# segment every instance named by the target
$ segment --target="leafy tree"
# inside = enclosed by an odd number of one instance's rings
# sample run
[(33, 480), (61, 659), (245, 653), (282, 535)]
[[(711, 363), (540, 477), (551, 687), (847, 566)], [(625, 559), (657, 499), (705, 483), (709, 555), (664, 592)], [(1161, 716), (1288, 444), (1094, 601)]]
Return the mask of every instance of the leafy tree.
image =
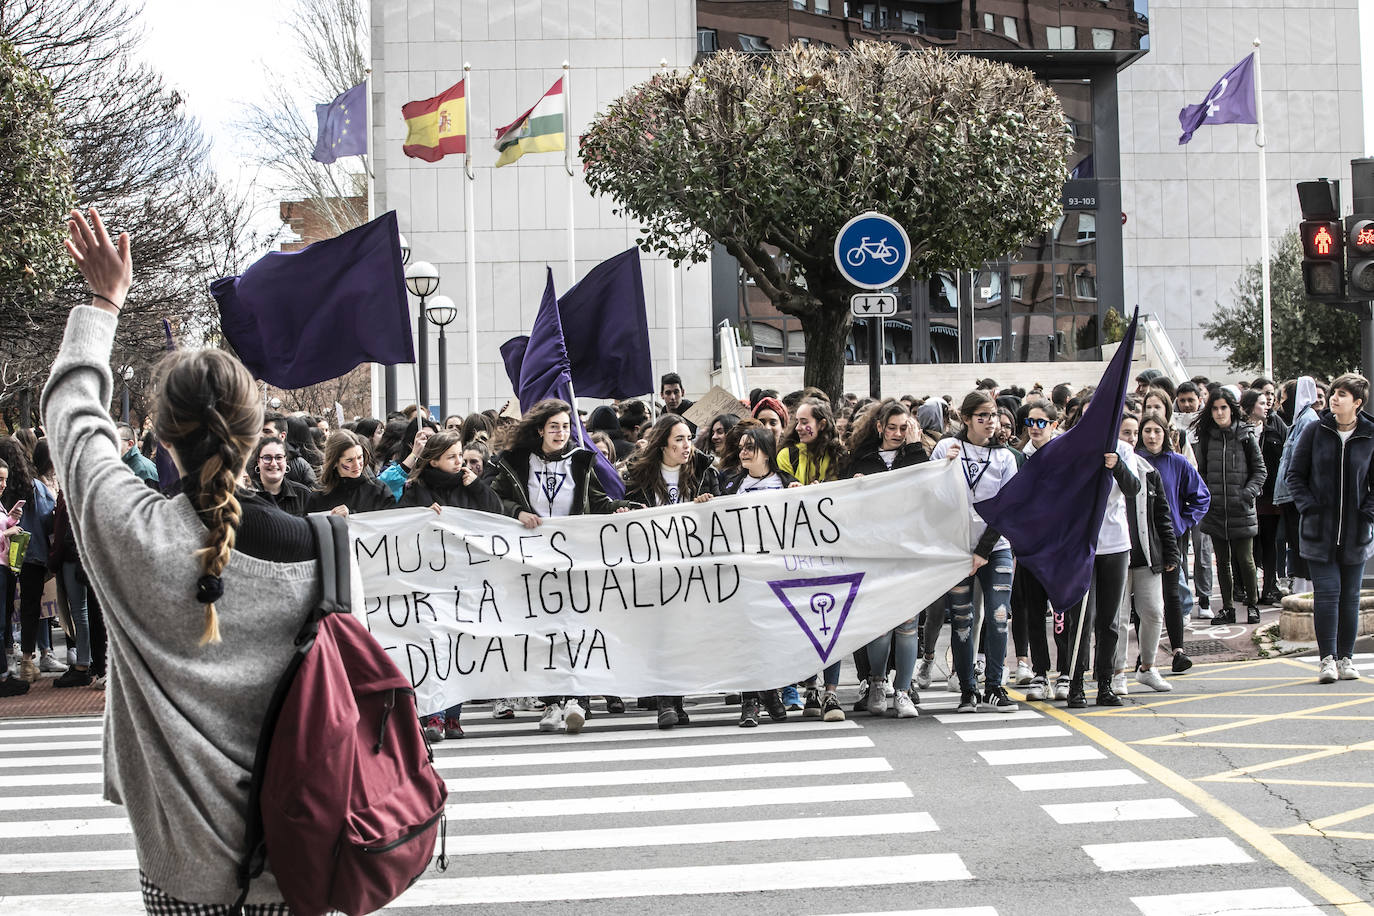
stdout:
[[(154, 69), (136, 62), (139, 8), (126, 0), (0, 0), (0, 32), (51, 84), (78, 204), (100, 206), (109, 227), (131, 233), (137, 281), (124, 308), (111, 360), (118, 370), (128, 370), (134, 413), (142, 416), (151, 365), (163, 353), (163, 318), (170, 319), (179, 337), (211, 338), (218, 328), (217, 310), (207, 290), (211, 279), (236, 272), (258, 245), (246, 227), (250, 213), (245, 197), (222, 185), (209, 162), (209, 143), (177, 94)], [(36, 405), (36, 389), (46, 375), (61, 337), (68, 309), (86, 295), (78, 274), (69, 269), (53, 295), (28, 297), (23, 308), (0, 308), (0, 407), (12, 415), (16, 404)]]
[[(1275, 376), (1283, 380), (1305, 374), (1332, 377), (1360, 366), (1360, 334), (1356, 315), (1306, 298), (1301, 272), (1302, 248), (1296, 232), (1290, 230), (1278, 241), (1270, 261), (1271, 330)], [(1227, 367), (1237, 371), (1259, 371), (1263, 366), (1262, 265), (1257, 261), (1248, 265), (1234, 286), (1232, 306), (1218, 305), (1210, 321), (1202, 322), (1206, 337), (1228, 352)]]
[(0, 312), (27, 322), (33, 305), (50, 297), (69, 271), (62, 242), (65, 236), (63, 216), (74, 200), (69, 160), (62, 144), (63, 139), (49, 81), (27, 64), (12, 44), (0, 37), (0, 213), (4, 214), (5, 233), (0, 234)]
[(798, 45), (769, 55), (717, 52), (685, 72), (660, 74), (631, 89), (594, 120), (581, 145), (588, 184), (643, 224), (638, 244), (678, 261), (703, 261), (714, 242), (724, 246), (780, 312), (801, 318), (806, 344), (805, 383), (841, 395), (850, 287), (833, 262), (833, 241), (847, 219), (872, 208), (903, 224), (912, 241), (911, 271), (926, 277), (941, 269), (967, 269), (1018, 248), (1025, 240), (1047, 229), (1060, 211), (1059, 196), (1072, 143), (1058, 97), (1027, 70), (972, 57), (933, 51), (912, 52), (885, 43), (859, 43), (847, 50)]

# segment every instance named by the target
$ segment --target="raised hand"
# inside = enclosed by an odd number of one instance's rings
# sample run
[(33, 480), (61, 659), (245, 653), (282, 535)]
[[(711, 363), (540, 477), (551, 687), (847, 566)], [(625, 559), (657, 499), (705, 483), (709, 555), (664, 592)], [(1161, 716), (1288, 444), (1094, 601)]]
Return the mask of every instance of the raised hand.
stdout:
[(132, 281), (132, 264), (129, 235), (121, 232), (116, 241), (111, 240), (96, 208), (92, 206), (89, 210), (90, 223), (79, 210), (71, 210), (68, 222), (70, 236), (65, 242), (65, 246), (91, 289), (93, 297), (92, 304), (113, 314), (118, 314)]

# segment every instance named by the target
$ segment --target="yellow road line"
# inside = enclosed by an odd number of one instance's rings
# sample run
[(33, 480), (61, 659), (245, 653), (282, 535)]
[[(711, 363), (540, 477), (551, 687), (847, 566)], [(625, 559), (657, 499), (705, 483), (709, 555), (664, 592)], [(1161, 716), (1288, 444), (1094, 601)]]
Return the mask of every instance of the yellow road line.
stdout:
[(1360, 698), (1322, 705), (1303, 710), (1252, 716), (1245, 720), (1214, 725), (1182, 732), (1176, 732), (1169, 736), (1171, 741), (1181, 741), (1195, 736), (1291, 719), (1301, 719), (1305, 713), (1326, 711), (1369, 702), (1374, 698)]
[(1285, 743), (1233, 742), (1184, 741), (1174, 742), (1168, 734), (1151, 738), (1134, 740), (1127, 743), (1134, 745), (1174, 747), (1255, 749), (1280, 750), (1331, 750), (1343, 752), (1351, 746), (1319, 744)]
[[(1242, 696), (1257, 696), (1274, 688), (1270, 687), (1253, 687), (1228, 691), (1179, 697), (1149, 703), (1133, 704), (1135, 709), (1154, 709), (1199, 701), (1225, 697)], [(1273, 687), (1291, 686), (1308, 683), (1309, 679), (1303, 678), (1277, 682)], [(1089, 716), (1105, 714), (1096, 712), (1084, 713)]]
[(1358, 745), (1330, 747), (1313, 752), (1250, 765), (1200, 778), (1210, 782), (1220, 778), (1241, 777), (1260, 772), (1336, 756), (1353, 751), (1374, 750), (1374, 741)]
[(1374, 814), (1374, 803), (1362, 807), (1338, 814), (1310, 821), (1308, 823), (1314, 830), (1323, 830), (1328, 827), (1336, 826), (1366, 817)]
[(1374, 907), (1364, 902), (1342, 885), (1299, 856), (1271, 833), (1192, 782), (1079, 717), (1042, 702), (1028, 704), (1065, 724), (1114, 755), (1200, 807), (1247, 843), (1347, 916), (1374, 916)]
[[(1290, 785), (1308, 787), (1363, 788), (1374, 788), (1374, 782), (1347, 782), (1332, 780), (1316, 780), (1273, 778), (1265, 778), (1262, 782), (1266, 785)], [(1256, 780), (1240, 776), (1228, 778), (1220, 776), (1199, 777), (1196, 781), (1221, 782), (1240, 784), (1253, 784)]]
[(1349, 831), (1315, 830), (1305, 825), (1272, 831), (1275, 835), (1288, 835), (1295, 836), (1363, 840), (1374, 841), (1374, 833)]

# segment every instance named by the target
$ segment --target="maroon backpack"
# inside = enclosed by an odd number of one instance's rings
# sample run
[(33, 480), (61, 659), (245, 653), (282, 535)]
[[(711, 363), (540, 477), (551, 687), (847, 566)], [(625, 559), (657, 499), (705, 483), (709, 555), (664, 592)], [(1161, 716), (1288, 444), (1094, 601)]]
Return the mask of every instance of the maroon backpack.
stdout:
[(286, 903), (297, 916), (315, 916), (334, 910), (353, 916), (374, 911), (395, 899), (426, 870), (439, 840), (439, 868), (448, 866), (444, 853), (446, 785), (433, 766), (432, 754), (420, 728), (412, 686), (365, 628), (350, 614), (349, 543), (346, 522), (338, 516), (310, 517), (320, 552), (323, 586), (321, 606), (310, 614), (296, 639), (297, 650), (276, 689), (259, 738), (249, 796), (246, 856), (239, 868), (240, 897), (234, 911), (241, 911), (250, 883), (269, 864)]

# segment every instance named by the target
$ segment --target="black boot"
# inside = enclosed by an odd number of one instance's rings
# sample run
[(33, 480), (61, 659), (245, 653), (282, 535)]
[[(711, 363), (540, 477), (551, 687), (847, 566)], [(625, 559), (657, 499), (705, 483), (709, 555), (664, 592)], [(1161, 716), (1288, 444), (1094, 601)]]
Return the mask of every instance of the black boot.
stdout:
[(740, 728), (750, 728), (757, 727), (759, 723), (759, 702), (755, 693), (745, 693), (742, 699), (739, 723)]
[(1087, 707), (1083, 680), (1076, 679), (1071, 682), (1067, 700), (1067, 708), (1072, 709), (1082, 709)]
[(678, 718), (678, 724), (682, 725), (686, 725), (690, 723), (690, 718), (683, 704), (683, 697), (679, 696), (671, 698), (673, 702), (673, 706)]
[(679, 724), (678, 714), (673, 704), (674, 697), (661, 696), (657, 698), (658, 702), (657, 724), (660, 729), (670, 729)]
[(1232, 624), (1236, 623), (1235, 608), (1222, 608), (1213, 618), (1211, 622), (1214, 625)]
[(760, 694), (763, 705), (770, 719), (775, 722), (785, 721), (787, 717), (787, 710), (782, 698), (780, 689), (774, 689), (769, 691), (765, 691)]
[(1261, 621), (1261, 617), (1260, 612), (1256, 606), (1247, 606), (1247, 624), (1259, 624)]
[(1096, 700), (1096, 706), (1119, 707), (1123, 705), (1121, 699), (1112, 690), (1109, 682), (1099, 682)]

